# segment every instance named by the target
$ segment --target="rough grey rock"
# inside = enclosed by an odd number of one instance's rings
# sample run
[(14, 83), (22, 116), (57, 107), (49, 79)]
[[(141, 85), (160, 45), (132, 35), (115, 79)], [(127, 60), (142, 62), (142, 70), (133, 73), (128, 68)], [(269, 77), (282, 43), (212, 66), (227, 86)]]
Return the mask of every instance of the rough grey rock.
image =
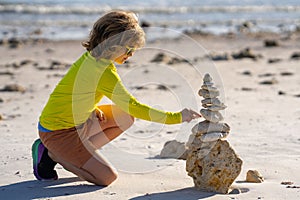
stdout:
[(176, 140), (170, 140), (172, 141), (167, 141), (164, 145), (164, 146), (160, 154), (160, 157), (163, 158), (170, 158), (183, 159), (185, 160), (187, 156), (187, 148), (184, 142), (179, 142)]
[(256, 170), (248, 170), (246, 177), (246, 182), (258, 183), (262, 183), (264, 181), (264, 177)]
[(230, 186), (234, 181), (241, 171), (242, 161), (230, 146), (227, 141), (218, 140), (213, 147), (206, 156), (202, 157), (197, 156), (203, 156), (203, 154), (200, 154), (196, 151), (189, 151), (186, 162), (186, 170), (189, 176), (193, 178), (196, 188), (207, 191), (212, 192), (216, 192), (226, 194), (230, 191)]
[(196, 135), (196, 136), (200, 136), (204, 134), (204, 133), (217, 132), (221, 132), (228, 133), (230, 130), (230, 128), (228, 124), (226, 123), (213, 123), (206, 120), (195, 125), (192, 129), (192, 133)]
[(219, 96), (220, 95), (219, 91), (210, 91), (202, 89), (200, 89), (198, 93), (200, 97), (201, 96), (205, 98), (215, 98)]
[(211, 104), (219, 106), (225, 105), (217, 98), (206, 98), (201, 101), (202, 104)]
[(224, 119), (221, 113), (217, 111), (218, 112), (209, 111), (211, 110), (201, 109), (200, 112), (203, 117), (208, 121), (216, 123), (223, 120)]
[(202, 85), (201, 88), (205, 90), (208, 90), (210, 92), (216, 92), (219, 90), (217, 88), (211, 85)]
[(218, 140), (221, 139), (225, 138), (228, 134), (229, 133), (213, 132), (212, 133), (208, 133), (201, 136), (200, 139), (201, 141), (205, 143), (208, 142), (213, 142)]
[(214, 105), (202, 104), (203, 107), (211, 111), (218, 111), (223, 110), (227, 107), (224, 105), (220, 106)]
[(210, 74), (207, 73), (204, 75), (203, 82), (212, 82), (212, 76), (211, 78)]

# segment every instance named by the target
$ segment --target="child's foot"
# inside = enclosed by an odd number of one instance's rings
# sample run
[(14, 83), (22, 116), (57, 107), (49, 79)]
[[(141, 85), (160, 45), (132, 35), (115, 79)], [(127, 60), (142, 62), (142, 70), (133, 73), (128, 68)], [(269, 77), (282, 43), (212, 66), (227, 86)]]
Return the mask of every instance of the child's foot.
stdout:
[(32, 148), (33, 168), (35, 177), (39, 180), (57, 180), (58, 178), (56, 171), (55, 172), (54, 168), (57, 163), (52, 160), (48, 155), (48, 151), (42, 143), (40, 139), (38, 139), (33, 143)]

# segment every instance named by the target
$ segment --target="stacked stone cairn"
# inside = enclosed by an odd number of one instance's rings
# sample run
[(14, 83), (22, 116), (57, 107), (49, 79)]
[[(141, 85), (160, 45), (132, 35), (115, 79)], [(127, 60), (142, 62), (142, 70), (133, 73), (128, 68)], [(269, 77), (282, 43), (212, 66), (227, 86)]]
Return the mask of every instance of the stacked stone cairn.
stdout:
[(205, 98), (201, 102), (204, 108), (199, 111), (205, 120), (195, 125), (192, 129), (192, 133), (187, 144), (188, 148), (188, 153), (186, 163), (186, 169), (188, 175), (192, 177), (196, 188), (205, 191), (226, 194), (233, 190), (231, 186), (234, 181), (241, 171), (242, 161), (229, 144), (225, 137), (229, 134), (230, 128), (228, 124), (222, 123), (223, 117), (220, 111), (225, 109), (227, 107), (220, 100), (218, 97), (220, 95), (219, 90), (215, 87), (211, 77), (209, 74), (205, 74), (201, 88), (198, 93), (201, 97)]

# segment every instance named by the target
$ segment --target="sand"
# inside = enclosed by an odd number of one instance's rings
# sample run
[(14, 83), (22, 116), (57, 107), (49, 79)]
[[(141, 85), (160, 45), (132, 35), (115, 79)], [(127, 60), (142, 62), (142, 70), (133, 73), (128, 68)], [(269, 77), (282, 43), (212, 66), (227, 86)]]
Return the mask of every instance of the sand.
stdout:
[[(84, 51), (79, 41), (29, 41), (15, 48), (9, 48), (8, 43), (0, 46), (0, 115), (1, 148), (0, 155), (0, 199), (7, 199), (167, 199), (273, 199), (300, 199), (300, 175), (299, 171), (300, 161), (300, 59), (290, 59), (293, 54), (300, 51), (300, 34), (288, 35), (265, 34), (215, 35), (200, 35), (184, 36), (178, 39), (164, 39), (150, 42), (124, 65), (118, 66), (118, 70), (126, 86), (140, 101), (165, 110), (176, 111), (188, 107), (199, 111), (201, 98), (197, 94), (204, 73), (209, 72), (222, 92), (222, 97), (227, 107), (223, 120), (231, 126), (231, 131), (227, 139), (244, 162), (242, 171), (232, 186), (240, 189), (240, 194), (232, 194), (224, 195), (199, 191), (194, 188), (192, 180), (185, 171), (185, 160), (159, 159), (158, 155), (166, 141), (174, 139), (181, 141), (187, 141), (192, 126), (202, 119), (178, 125), (163, 125), (137, 120), (134, 126), (110, 144), (100, 150), (115, 166), (119, 172), (118, 180), (108, 187), (100, 187), (81, 180), (57, 164), (56, 168), (60, 180), (47, 182), (36, 181), (32, 171), (31, 145), (37, 137), (37, 123), (39, 115), (52, 90), (67, 70), (67, 65), (75, 61)], [(250, 46), (253, 53), (258, 56), (256, 60), (250, 58), (213, 61), (206, 56), (213, 51), (219, 55), (236, 53)], [(258, 170), (266, 180), (262, 183), (245, 183), (246, 174), (249, 169)], [(169, 56), (169, 62), (173, 58), (181, 58), (174, 64), (150, 62), (160, 52)], [(17, 84), (23, 87), (25, 91), (8, 92), (4, 87), (10, 84)], [(279, 46), (267, 47), (263, 44), (266, 39), (276, 40)], [(280, 59), (275, 63), (269, 63), (269, 59)], [(293, 182), (289, 185), (285, 185), (281, 182)], [(110, 102), (106, 98), (103, 103)]]

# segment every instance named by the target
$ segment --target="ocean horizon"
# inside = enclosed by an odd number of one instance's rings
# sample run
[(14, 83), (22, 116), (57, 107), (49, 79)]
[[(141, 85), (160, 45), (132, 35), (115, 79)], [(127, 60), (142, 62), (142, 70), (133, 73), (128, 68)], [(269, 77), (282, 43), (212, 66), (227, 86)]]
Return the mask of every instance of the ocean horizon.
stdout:
[(53, 0), (49, 1), (33, 0), (0, 0), (0, 37), (37, 38), (45, 38), (54, 40), (81, 39), (88, 37), (89, 32), (94, 22), (103, 14), (113, 9), (129, 10), (138, 14), (140, 22), (145, 22), (149, 24), (153, 27), (168, 28), (180, 32), (196, 30), (216, 34), (221, 34), (231, 32), (237, 32), (242, 24), (247, 23), (251, 24), (251, 31), (259, 31), (278, 32), (299, 30), (300, 24), (300, 1), (292, 0), (283, 1), (275, 0), (250, 0), (240, 1), (236, 0), (226, 1), (215, 0), (209, 1), (198, 0), (184, 1), (173, 0), (149, 1), (142, 1), (134, 0), (129, 2), (122, 0), (115, 1), (103, 0), (94, 1), (90, 0), (77, 0), (73, 1), (67, 0)]

